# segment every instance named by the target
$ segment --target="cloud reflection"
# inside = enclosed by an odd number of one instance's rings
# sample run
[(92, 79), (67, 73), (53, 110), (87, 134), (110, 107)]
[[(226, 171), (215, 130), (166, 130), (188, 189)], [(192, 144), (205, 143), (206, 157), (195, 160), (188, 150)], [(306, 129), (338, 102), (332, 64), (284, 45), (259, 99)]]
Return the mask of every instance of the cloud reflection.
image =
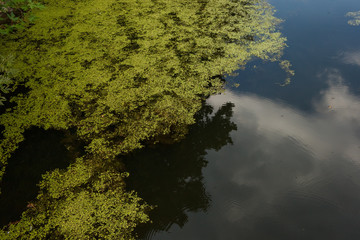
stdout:
[(163, 239), (204, 239), (213, 240), (224, 239), (229, 240), (246, 239), (253, 240), (325, 239), (329, 240), (348, 239), (360, 239), (360, 183), (360, 97), (351, 94), (343, 78), (337, 69), (328, 69), (318, 76), (329, 83), (329, 88), (320, 93), (321, 97), (314, 101), (314, 113), (305, 113), (280, 102), (249, 94), (240, 94), (229, 91), (224, 94), (211, 97), (207, 101), (216, 109), (228, 102), (234, 103), (232, 120), (237, 126), (237, 130), (230, 133), (234, 144), (225, 146), (218, 151), (207, 150), (206, 158), (209, 163), (203, 171), (206, 188), (211, 196), (212, 204), (206, 213), (189, 213), (189, 221), (182, 229), (174, 227), (168, 232), (156, 234), (156, 240)]
[(360, 66), (360, 51), (356, 51), (352, 52), (345, 52), (340, 55), (342, 60), (345, 64), (348, 64)]
[(234, 116), (235, 122), (239, 125), (246, 126), (255, 130), (257, 134), (265, 138), (269, 138), (273, 143), (285, 138), (292, 139), (307, 150), (313, 154), (319, 159), (325, 159), (334, 152), (341, 153), (346, 157), (355, 161), (359, 161), (360, 151), (359, 132), (360, 120), (360, 98), (351, 94), (348, 87), (343, 84), (343, 79), (340, 73), (336, 70), (328, 70), (323, 74), (328, 78), (329, 88), (321, 93), (321, 100), (314, 103), (316, 112), (311, 114), (301, 112), (282, 103), (276, 102), (253, 95), (238, 95), (228, 90), (226, 94), (214, 96), (209, 99), (209, 103), (217, 107), (228, 101), (235, 103)]
[(222, 238), (209, 237), (213, 239), (291, 239), (298, 237), (297, 239), (357, 239), (360, 235), (357, 225), (359, 221), (360, 181), (360, 98), (351, 94), (338, 70), (332, 69), (324, 72), (320, 77), (328, 79), (329, 88), (321, 93), (321, 98), (314, 102), (315, 111), (311, 113), (301, 112), (281, 102), (276, 102), (254, 95), (239, 94), (229, 91), (225, 94), (211, 97), (208, 102), (217, 108), (226, 102), (235, 103), (233, 120), (237, 125), (238, 131), (231, 134), (235, 146), (229, 146), (218, 152), (213, 151), (208, 153), (209, 166), (204, 174), (208, 188), (213, 200), (213, 206), (206, 219), (208, 225), (216, 231), (212, 236), (222, 236)]

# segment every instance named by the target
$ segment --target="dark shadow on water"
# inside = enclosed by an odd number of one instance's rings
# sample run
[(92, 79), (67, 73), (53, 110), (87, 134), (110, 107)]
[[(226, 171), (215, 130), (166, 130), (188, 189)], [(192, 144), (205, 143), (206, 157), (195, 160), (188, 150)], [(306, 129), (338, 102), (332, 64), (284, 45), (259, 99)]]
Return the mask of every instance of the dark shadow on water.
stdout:
[(37, 185), (41, 179), (42, 174), (44, 174), (48, 171), (57, 168), (65, 168), (74, 157), (73, 152), (68, 150), (65, 146), (69, 140), (69, 136), (66, 137), (64, 132), (52, 130), (44, 130), (37, 128), (33, 128), (25, 132), (25, 140), (20, 145), (18, 149), (8, 161), (8, 165), (1, 186), (2, 192), (0, 196), (0, 225), (3, 226), (11, 222), (19, 220), (22, 212), (26, 209), (27, 204), (31, 201), (35, 200), (39, 189)]
[(142, 198), (151, 205), (158, 206), (151, 212), (150, 217), (153, 223), (142, 226), (136, 230), (140, 238), (150, 239), (152, 234), (158, 231), (168, 230), (174, 224), (183, 227), (188, 220), (187, 212), (195, 212), (202, 211), (206, 212), (210, 205), (211, 199), (204, 186), (203, 182), (202, 169), (207, 166), (206, 154), (208, 150), (212, 149), (219, 150), (224, 146), (233, 143), (229, 133), (237, 129), (236, 124), (231, 121), (234, 103), (228, 103), (224, 105), (215, 113), (211, 106), (205, 105), (196, 116), (196, 124), (190, 127), (188, 136), (181, 142), (171, 145), (161, 145), (151, 148), (145, 148), (134, 153), (127, 157), (124, 161), (126, 168), (130, 172), (130, 176), (127, 180), (127, 185), (128, 189), (137, 191)]

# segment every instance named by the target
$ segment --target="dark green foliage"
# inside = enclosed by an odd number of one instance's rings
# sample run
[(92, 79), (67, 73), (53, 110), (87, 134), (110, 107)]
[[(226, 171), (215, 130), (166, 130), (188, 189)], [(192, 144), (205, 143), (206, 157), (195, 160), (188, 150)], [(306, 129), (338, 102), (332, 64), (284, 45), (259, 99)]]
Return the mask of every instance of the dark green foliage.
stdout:
[(36, 17), (32, 14), (31, 9), (41, 9), (45, 7), (42, 4), (34, 2), (31, 0), (2, 0), (0, 3), (0, 36), (3, 35), (8, 34), (14, 31), (24, 29), (26, 23), (32, 23)]
[(15, 71), (11, 66), (11, 65), (13, 61), (14, 60), (12, 56), (9, 56), (5, 57), (1, 55), (0, 56), (0, 105), (3, 105), (3, 102), (7, 100), (6, 99), (3, 94), (7, 94), (12, 91), (13, 81), (12, 76), (14, 75)]

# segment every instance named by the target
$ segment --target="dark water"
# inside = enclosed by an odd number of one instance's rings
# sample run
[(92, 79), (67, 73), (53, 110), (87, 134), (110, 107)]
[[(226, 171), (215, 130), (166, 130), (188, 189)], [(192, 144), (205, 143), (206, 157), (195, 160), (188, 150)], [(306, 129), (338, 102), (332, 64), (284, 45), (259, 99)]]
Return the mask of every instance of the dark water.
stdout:
[[(25, 132), (25, 141), (21, 143), (19, 147), (9, 161), (1, 186), (0, 205), (0, 226), (6, 225), (10, 222), (15, 222), (19, 220), (22, 212), (27, 208), (28, 203), (32, 202), (36, 199), (39, 189), (37, 185), (41, 179), (41, 175), (56, 168), (65, 168), (74, 158), (74, 151), (69, 151), (67, 141), (71, 140), (63, 132), (52, 130), (44, 130), (37, 128), (33, 128)], [(75, 141), (71, 141), (72, 145), (74, 146)], [(76, 147), (80, 149), (80, 145)]]
[[(285, 79), (285, 73), (274, 63), (252, 62), (245, 71), (239, 71), (237, 77), (229, 77), (226, 94), (211, 97), (199, 115), (197, 123), (191, 128), (189, 136), (183, 141), (171, 146), (162, 146), (137, 152), (125, 160), (131, 175), (128, 181), (129, 188), (137, 190), (146, 201), (159, 207), (152, 213), (153, 224), (143, 226), (137, 230), (140, 239), (179, 239), (196, 240), (200, 239), (291, 240), (298, 239), (335, 240), (360, 240), (360, 26), (347, 25), (347, 12), (360, 10), (360, 0), (271, 0), (277, 11), (277, 16), (285, 20), (281, 30), (288, 39), (288, 46), (284, 57), (290, 60), (296, 73), (290, 85), (283, 87), (277, 85)], [(232, 87), (233, 82), (241, 83), (238, 88)]]

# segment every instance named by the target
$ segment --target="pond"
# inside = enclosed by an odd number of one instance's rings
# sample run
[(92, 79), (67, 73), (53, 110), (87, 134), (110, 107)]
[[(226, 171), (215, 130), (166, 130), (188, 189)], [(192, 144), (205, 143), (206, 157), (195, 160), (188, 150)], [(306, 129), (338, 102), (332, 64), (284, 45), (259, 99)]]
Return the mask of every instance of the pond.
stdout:
[[(289, 85), (283, 87), (278, 84), (283, 82), (286, 74), (274, 63), (253, 61), (235, 77), (228, 77), (225, 94), (210, 97), (197, 118), (197, 123), (191, 127), (188, 137), (182, 142), (169, 146), (158, 146), (133, 153), (125, 162), (131, 174), (128, 180), (128, 188), (136, 190), (148, 203), (158, 206), (151, 215), (153, 223), (136, 229), (140, 238), (150, 240), (175, 239), (246, 239), (273, 240), (304, 239), (360, 239), (360, 51), (360, 26), (351, 26), (347, 22), (346, 12), (360, 11), (360, 2), (356, 0), (270, 0), (277, 11), (276, 16), (284, 20), (281, 31), (288, 40), (284, 58), (290, 60), (296, 73)], [(234, 87), (234, 83), (239, 83), (240, 87)]]

